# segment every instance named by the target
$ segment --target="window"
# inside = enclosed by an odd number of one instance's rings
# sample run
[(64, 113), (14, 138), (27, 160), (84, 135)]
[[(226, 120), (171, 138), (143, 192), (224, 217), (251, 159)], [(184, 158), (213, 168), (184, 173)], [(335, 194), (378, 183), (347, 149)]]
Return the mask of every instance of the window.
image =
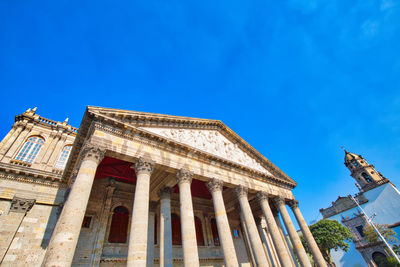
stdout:
[(220, 246), (220, 241), (219, 237), (218, 232), (216, 221), (217, 220), (213, 218), (212, 220), (211, 218), (211, 226), (213, 238), (214, 244), (216, 246)]
[(352, 162), (355, 167), (357, 167), (359, 165), (357, 161), (353, 160), (355, 161)]
[(180, 218), (178, 215), (174, 214), (171, 215), (172, 234), (172, 244), (175, 245), (182, 245), (181, 230)]
[(234, 238), (238, 238), (239, 237), (239, 233), (238, 229), (235, 229), (234, 228), (233, 233)]
[(372, 183), (372, 178), (366, 173), (363, 172), (362, 175), (366, 181), (370, 183), (371, 181)]
[(363, 236), (364, 238), (364, 234), (363, 230), (364, 230), (362, 225), (355, 227), (358, 232), (362, 238)]
[(129, 219), (129, 212), (126, 207), (121, 206), (119, 206), (114, 209), (112, 219), (108, 241), (111, 243), (126, 243), (127, 239), (127, 234)]
[(55, 168), (60, 169), (64, 169), (67, 162), (69, 156), (72, 149), (72, 146), (69, 145), (64, 147), (55, 166)]
[(28, 139), (16, 157), (16, 160), (30, 163), (34, 163), (33, 162), (41, 148), (44, 142), (45, 141), (41, 138), (37, 136), (33, 136)]
[(85, 216), (82, 223), (82, 228), (90, 228), (92, 217), (90, 216)]
[(201, 220), (197, 217), (195, 217), (195, 226), (197, 241), (197, 245), (199, 246), (203, 246), (205, 245), (204, 240), (202, 226)]

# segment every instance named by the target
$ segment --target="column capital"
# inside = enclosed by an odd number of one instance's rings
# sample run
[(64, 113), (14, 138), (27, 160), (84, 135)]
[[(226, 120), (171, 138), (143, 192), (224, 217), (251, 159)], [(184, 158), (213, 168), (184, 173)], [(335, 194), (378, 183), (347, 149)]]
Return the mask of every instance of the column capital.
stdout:
[(149, 204), (149, 212), (155, 212), (157, 208), (158, 203), (154, 201), (150, 201)]
[(262, 223), (262, 217), (255, 217), (256, 226), (257, 225), (261, 225)]
[(170, 199), (171, 197), (172, 192), (173, 194), (173, 188), (165, 186), (166, 187), (161, 188), (158, 192), (158, 197), (159, 195), (160, 199)]
[(263, 191), (259, 191), (257, 194), (257, 198), (261, 203), (263, 200), (267, 200), (267, 202), (269, 198), (269, 194)]
[(208, 188), (210, 192), (221, 191), (222, 191), (223, 187), (223, 181), (222, 181), (218, 179), (214, 178), (212, 179), (206, 183), (207, 187)]
[(299, 208), (298, 207), (298, 202), (299, 204), (298, 200), (294, 200), (296, 199), (293, 200), (288, 203), (291, 209)]
[(145, 172), (150, 174), (153, 172), (154, 168), (154, 162), (151, 160), (146, 158), (140, 157), (136, 163), (131, 167), (134, 168), (136, 173), (137, 174), (141, 172)]
[(178, 184), (187, 183), (191, 184), (193, 177), (193, 173), (190, 171), (186, 169), (180, 169), (177, 173), (176, 177)]
[(94, 161), (98, 164), (100, 163), (103, 158), (105, 153), (105, 149), (99, 147), (89, 143), (86, 143), (81, 150), (81, 158), (84, 159), (89, 159)]
[(274, 202), (277, 208), (279, 209), (280, 206), (281, 208), (281, 206), (286, 204), (285, 201), (285, 200), (282, 196), (278, 196), (274, 198)]
[(242, 185), (238, 185), (235, 190), (238, 198), (242, 197), (243, 196), (247, 197), (248, 193), (248, 188)]

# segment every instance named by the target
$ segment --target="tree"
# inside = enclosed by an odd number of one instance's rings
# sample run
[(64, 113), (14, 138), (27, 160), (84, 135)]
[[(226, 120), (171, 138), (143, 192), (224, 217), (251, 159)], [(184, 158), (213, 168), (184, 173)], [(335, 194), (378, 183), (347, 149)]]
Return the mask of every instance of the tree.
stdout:
[[(309, 227), (312, 234), (326, 262), (332, 267), (332, 262), (330, 252), (331, 248), (332, 249), (336, 250), (341, 249), (348, 252), (349, 246), (347, 242), (351, 242), (353, 239), (351, 232), (344, 226), (337, 221), (333, 220), (323, 219), (314, 224)], [(312, 254), (306, 243), (303, 237), (301, 237), (302, 241), (307, 253)]]

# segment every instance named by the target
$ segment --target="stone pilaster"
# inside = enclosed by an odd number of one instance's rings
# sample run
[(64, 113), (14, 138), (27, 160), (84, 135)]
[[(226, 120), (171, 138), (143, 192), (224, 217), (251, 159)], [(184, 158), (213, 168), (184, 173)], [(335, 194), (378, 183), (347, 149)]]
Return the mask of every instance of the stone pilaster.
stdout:
[(171, 196), (174, 190), (170, 187), (163, 187), (158, 193), (160, 200), (160, 262), (160, 267), (173, 267), (173, 259), (172, 238), (171, 215)]
[(240, 206), (244, 219), (251, 245), (253, 249), (254, 257), (255, 257), (256, 265), (260, 267), (263, 266), (268, 266), (267, 258), (266, 257), (262, 244), (256, 225), (250, 206), (248, 200), (247, 192), (247, 188), (241, 185), (236, 188), (236, 191)]
[(216, 220), (218, 232), (224, 256), (225, 266), (230, 267), (239, 266), (234, 245), (230, 228), (222, 195), (223, 183), (221, 180), (213, 179), (207, 183), (207, 186), (210, 191), (212, 195)]
[(302, 214), (298, 206), (298, 201), (296, 199), (289, 203), (289, 205), (293, 212), (300, 227), (304, 237), (312, 253), (314, 260), (318, 267), (327, 267), (327, 265), (317, 244), (311, 232), (310, 231), (308, 226), (302, 215)]
[(176, 178), (179, 186), (180, 203), (181, 228), (184, 265), (186, 267), (199, 267), (199, 258), (197, 244), (195, 225), (191, 192), (191, 183), (193, 176), (192, 172), (184, 169), (181, 169), (177, 174)]
[(280, 262), (282, 266), (293, 266), (289, 255), (286, 249), (282, 239), (277, 225), (273, 215), (270, 207), (268, 198), (268, 194), (260, 191), (257, 195), (262, 210), (265, 218), (268, 230), (271, 235), (272, 239), (278, 255)]
[(139, 158), (134, 167), (137, 179), (136, 184), (133, 208), (129, 241), (127, 267), (142, 267), (146, 266), (147, 260), (147, 250), (148, 230), (149, 208), (149, 199), (150, 177), (154, 167), (154, 163), (150, 160), (142, 158)]
[(61, 214), (54, 231), (47, 250), (43, 264), (44, 267), (63, 266), (70, 266), (72, 262), (83, 220), (93, 183), (97, 167), (104, 155), (104, 150), (101, 149), (90, 144), (86, 144), (83, 148), (81, 154), (81, 164), (75, 181), (73, 185), (67, 201), (66, 201)]
[(306, 253), (299, 236), (294, 226), (288, 213), (285, 205), (285, 201), (282, 197), (277, 197), (273, 200), (275, 200), (275, 204), (279, 211), (281, 215), (285, 225), (286, 229), (287, 230), (293, 247), (301, 266), (304, 267), (311, 267), (311, 264)]

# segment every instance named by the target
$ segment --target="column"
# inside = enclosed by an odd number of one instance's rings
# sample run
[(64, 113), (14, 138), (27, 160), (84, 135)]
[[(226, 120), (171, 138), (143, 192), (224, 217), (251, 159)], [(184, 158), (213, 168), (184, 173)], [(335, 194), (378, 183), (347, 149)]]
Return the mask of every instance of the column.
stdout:
[(241, 210), (242, 211), (245, 223), (248, 233), (251, 245), (253, 249), (255, 260), (258, 267), (264, 266), (268, 266), (267, 258), (266, 257), (261, 241), (256, 225), (250, 206), (248, 201), (247, 192), (247, 188), (241, 185), (236, 188), (236, 191), (238, 198)]
[(257, 195), (262, 210), (265, 218), (268, 230), (271, 236), (277, 252), (280, 262), (282, 266), (293, 266), (289, 255), (286, 249), (282, 239), (277, 225), (271, 210), (268, 199), (268, 194), (260, 191)]
[(286, 228), (288, 232), (291, 242), (296, 254), (301, 266), (304, 267), (311, 267), (311, 264), (308, 257), (302, 244), (299, 236), (291, 220), (286, 208), (285, 204), (285, 200), (281, 197), (276, 197), (275, 199), (275, 203), (279, 211), (280, 212)]
[(262, 226), (262, 219), (263, 218), (259, 217), (257, 219), (256, 217), (256, 222), (257, 228), (259, 232), (260, 237), (262, 242), (263, 248), (265, 252), (269, 267), (270, 266), (274, 266), (272, 261), (272, 255), (268, 246), (268, 242), (267, 240), (266, 233)]
[(67, 200), (63, 208), (55, 229), (53, 233), (44, 259), (43, 266), (49, 267), (56, 266), (70, 266), (72, 262), (83, 220), (93, 183), (97, 167), (104, 155), (104, 151), (90, 144), (86, 144), (83, 148), (81, 154), (81, 164), (77, 176)]
[(171, 203), (170, 205), (172, 191), (174, 190), (170, 187), (164, 187), (159, 191), (160, 203), (160, 262), (160, 267), (173, 267), (173, 257), (172, 238), (171, 215)]
[(132, 216), (129, 240), (127, 266), (130, 267), (142, 267), (146, 266), (148, 231), (149, 207), (149, 200), (150, 178), (154, 164), (151, 160), (141, 158), (140, 157), (134, 166), (137, 178), (134, 199)]
[(284, 233), (284, 229), (281, 223), (281, 221), (279, 217), (279, 213), (276, 211), (277, 212), (272, 214), (274, 214), (274, 218), (279, 230), (281, 237), (284, 242), (284, 245), (288, 253), (291, 257), (290, 258), (293, 266), (298, 267), (299, 267), (299, 264), (295, 255), (293, 251), (293, 248), (288, 236)]
[[(3, 158), (12, 158), (17, 151), (18, 150), (22, 147), (25, 142), (28, 135), (33, 127), (33, 125), (29, 123), (24, 126), (26, 127), (21, 127), (16, 130), (13, 137), (9, 139), (10, 145), (7, 151), (4, 155)], [(4, 148), (5, 150), (5, 145)]]
[(233, 241), (230, 227), (226, 212), (222, 194), (223, 184), (221, 180), (213, 179), (207, 183), (207, 186), (210, 191), (212, 195), (215, 215), (219, 237), (221, 242), (221, 245), (224, 256), (225, 266), (230, 267), (239, 266)]
[(313, 256), (315, 263), (320, 267), (326, 267), (327, 265), (319, 248), (310, 230), (299, 209), (297, 200), (293, 200), (290, 204), (290, 206), (293, 212), (300, 227), (304, 237)]
[(155, 213), (157, 205), (157, 203), (155, 202), (150, 202), (149, 206), (149, 210), (148, 229), (147, 250), (147, 266), (150, 267), (154, 266), (154, 238), (155, 228), (154, 230), (155, 224)]
[(115, 190), (115, 186), (114, 185), (115, 181), (112, 179), (110, 179), (110, 183), (106, 188), (106, 192), (104, 200), (102, 204), (103, 209), (98, 222), (99, 226), (98, 227), (94, 249), (92, 253), (92, 266), (99, 266), (100, 263), (103, 246), (104, 241), (106, 232), (108, 219), (109, 219), (112, 200), (112, 197)]
[[(22, 132), (22, 127), (17, 125), (18, 124), (14, 124), (11, 129), (8, 133), (0, 143), (0, 154), (2, 154), (6, 152), (13, 142), (21, 130)], [(14, 134), (16, 131), (16, 129), (19, 129), (15, 135)], [(14, 138), (10, 139), (10, 138), (14, 136)], [(11, 140), (10, 142), (8, 141)]]
[(183, 257), (185, 267), (199, 267), (199, 260), (195, 227), (193, 208), (191, 192), (191, 188), (190, 188), (193, 176), (193, 175), (189, 170), (181, 169), (177, 174), (176, 178), (179, 186), (180, 202), (181, 229), (182, 237)]

